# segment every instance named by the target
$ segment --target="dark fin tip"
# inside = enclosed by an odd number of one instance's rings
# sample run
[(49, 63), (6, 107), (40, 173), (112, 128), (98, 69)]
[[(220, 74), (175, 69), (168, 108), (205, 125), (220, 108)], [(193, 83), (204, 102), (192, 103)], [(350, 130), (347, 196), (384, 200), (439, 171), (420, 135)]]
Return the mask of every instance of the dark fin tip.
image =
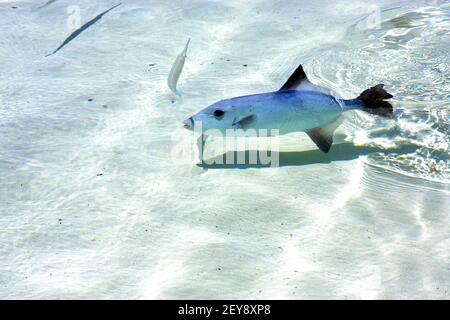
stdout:
[(381, 116), (388, 117), (392, 117), (393, 113), (393, 106), (388, 102), (383, 99), (389, 99), (394, 96), (384, 90), (384, 84), (378, 84), (364, 91), (355, 99), (361, 100), (364, 105), (363, 110), (369, 113)]
[(288, 79), (284, 85), (279, 89), (279, 91), (290, 90), (294, 89), (299, 86), (299, 85), (303, 80), (307, 79), (306, 73), (305, 73), (301, 64), (300, 64), (294, 72)]
[(320, 130), (313, 130), (306, 132), (311, 139), (318, 147), (322, 152), (327, 153), (328, 153), (331, 147), (333, 141), (333, 137), (330, 135), (328, 136), (321, 134)]

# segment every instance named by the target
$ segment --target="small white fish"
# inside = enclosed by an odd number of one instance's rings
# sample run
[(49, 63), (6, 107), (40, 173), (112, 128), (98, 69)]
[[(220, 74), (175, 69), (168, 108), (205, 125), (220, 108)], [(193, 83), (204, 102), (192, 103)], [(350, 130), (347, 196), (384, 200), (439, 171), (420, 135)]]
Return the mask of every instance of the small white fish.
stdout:
[(189, 38), (183, 50), (177, 57), (170, 71), (167, 82), (170, 89), (176, 96), (180, 97), (181, 93), (176, 88), (178, 80), (183, 69), (184, 64), (187, 56), (187, 51), (190, 40), (190, 38)]

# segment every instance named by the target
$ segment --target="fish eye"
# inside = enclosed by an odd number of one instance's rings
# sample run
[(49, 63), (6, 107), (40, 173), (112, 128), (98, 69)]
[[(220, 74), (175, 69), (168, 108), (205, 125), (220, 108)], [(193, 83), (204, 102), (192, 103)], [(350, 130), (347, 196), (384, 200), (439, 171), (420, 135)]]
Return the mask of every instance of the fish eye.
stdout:
[(222, 110), (218, 109), (213, 112), (213, 116), (218, 119), (222, 118), (225, 112)]

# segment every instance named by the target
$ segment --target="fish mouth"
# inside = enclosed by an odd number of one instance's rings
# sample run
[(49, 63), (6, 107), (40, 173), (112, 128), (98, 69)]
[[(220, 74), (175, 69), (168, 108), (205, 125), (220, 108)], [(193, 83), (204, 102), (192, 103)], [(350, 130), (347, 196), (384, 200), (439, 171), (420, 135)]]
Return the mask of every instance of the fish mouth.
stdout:
[(194, 122), (192, 118), (192, 117), (189, 118), (183, 121), (183, 127), (186, 129), (192, 129), (194, 126)]

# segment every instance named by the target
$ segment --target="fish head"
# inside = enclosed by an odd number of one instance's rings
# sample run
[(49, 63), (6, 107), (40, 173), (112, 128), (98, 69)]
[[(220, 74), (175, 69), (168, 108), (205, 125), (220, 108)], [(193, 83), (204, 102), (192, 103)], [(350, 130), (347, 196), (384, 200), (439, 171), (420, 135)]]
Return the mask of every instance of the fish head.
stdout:
[(242, 119), (248, 119), (249, 110), (248, 106), (237, 103), (232, 98), (227, 100), (222, 100), (207, 107), (191, 117), (183, 121), (183, 126), (187, 129), (194, 130), (194, 126), (201, 126), (202, 131), (205, 131), (214, 129), (224, 133), (229, 129), (237, 129), (241, 128), (239, 121)]

